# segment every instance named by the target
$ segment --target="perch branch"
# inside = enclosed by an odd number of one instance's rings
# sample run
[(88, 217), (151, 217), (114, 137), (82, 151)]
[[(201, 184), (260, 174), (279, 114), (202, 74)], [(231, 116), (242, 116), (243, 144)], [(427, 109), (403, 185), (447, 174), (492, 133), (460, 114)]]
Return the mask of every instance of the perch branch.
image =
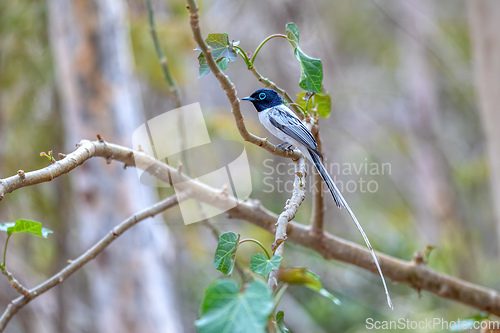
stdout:
[(244, 122), (244, 118), (241, 113), (239, 100), (237, 94), (234, 84), (229, 79), (218, 67), (212, 55), (212, 50), (205, 42), (202, 36), (199, 24), (198, 6), (194, 0), (186, 0), (188, 9), (190, 13), (190, 23), (194, 38), (205, 58), (210, 69), (221, 85), (221, 88), (225, 91), (232, 108), (232, 112), (236, 122), (237, 127), (243, 139), (246, 141), (261, 147), (265, 149), (272, 154), (284, 157), (290, 157), (295, 160), (300, 158), (301, 154), (297, 150), (291, 153), (272, 144), (267, 139), (263, 139), (249, 132), (246, 127)]

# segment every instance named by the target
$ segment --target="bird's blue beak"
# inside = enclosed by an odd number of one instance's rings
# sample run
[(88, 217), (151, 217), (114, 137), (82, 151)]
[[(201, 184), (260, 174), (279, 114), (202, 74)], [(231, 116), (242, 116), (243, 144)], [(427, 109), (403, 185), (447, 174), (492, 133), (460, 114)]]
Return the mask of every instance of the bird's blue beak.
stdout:
[(250, 97), (248, 97), (250, 96), (242, 98), (242, 100), (243, 100), (252, 101), (250, 102), (255, 101), (255, 98)]

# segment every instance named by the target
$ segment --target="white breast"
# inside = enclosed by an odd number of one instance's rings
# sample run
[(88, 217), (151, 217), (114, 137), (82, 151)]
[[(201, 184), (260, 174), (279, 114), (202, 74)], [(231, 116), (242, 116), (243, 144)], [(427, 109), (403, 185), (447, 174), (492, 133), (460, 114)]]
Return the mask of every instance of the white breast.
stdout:
[(267, 130), (276, 137), (284, 142), (288, 142), (290, 144), (295, 144), (292, 142), (290, 142), (290, 138), (281, 131), (279, 130), (273, 125), (270, 122), (268, 113), (270, 109), (266, 109), (258, 113), (260, 121)]
[[(307, 159), (311, 159), (310, 158), (307, 148), (302, 145), (292, 138), (271, 124), (268, 113), (271, 108), (269, 108), (258, 113), (260, 121), (267, 130), (273, 135), (282, 141), (292, 145), (297, 148), (301, 151), (303, 155), (305, 155)], [(292, 115), (297, 117), (294, 114)]]

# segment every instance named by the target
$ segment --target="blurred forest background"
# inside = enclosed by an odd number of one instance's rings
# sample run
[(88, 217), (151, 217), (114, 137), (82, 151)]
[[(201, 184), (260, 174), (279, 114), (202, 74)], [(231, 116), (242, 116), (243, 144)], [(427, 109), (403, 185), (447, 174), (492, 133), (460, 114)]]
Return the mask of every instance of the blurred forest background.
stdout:
[[(202, 33), (225, 32), (249, 53), (268, 35), (284, 32), (286, 22), (295, 22), (300, 29), (302, 49), (311, 56), (323, 59), (324, 86), (332, 97), (332, 114), (320, 122), (324, 153), (328, 161), (352, 165), (390, 165), (389, 172), (375, 174), (348, 172), (334, 175), (339, 183), (363, 180), (377, 183), (376, 191), (343, 191), (377, 251), (407, 260), (430, 245), (435, 246), (428, 263), (432, 269), (495, 289), (500, 289), (498, 258), (500, 199), (500, 132), (494, 127), (500, 124), (500, 67), (500, 7), (498, 1), (422, 0), (220, 1), (199, 1)], [(93, 139), (100, 133), (109, 142), (130, 146), (132, 131), (144, 121), (174, 108), (175, 102), (163, 79), (149, 30), (147, 11), (143, 0), (80, 0), (14, 1), (0, 0), (0, 178), (47, 166), (48, 160), (38, 155), (41, 151), (70, 152), (81, 139)], [(202, 224), (184, 225), (177, 207), (132, 229), (79, 272), (26, 307), (9, 324), (7, 332), (193, 332), (204, 288), (221, 274), (211, 266), (217, 241)], [(121, 220), (173, 191), (145, 188), (138, 182), (135, 170), (93, 159), (74, 171), (51, 182), (15, 191), (0, 202), (0, 223), (24, 218), (37, 220), (55, 232), (46, 240), (20, 236), (11, 240), (7, 265), (20, 281), (30, 287), (39, 284), (93, 244)], [(285, 321), (293, 332), (365, 332), (365, 318), (383, 320), (441, 318), (452, 321), (477, 313), (471, 308), (404, 285), (388, 285), (394, 299), (395, 311), (388, 309), (379, 277), (351, 265), (326, 261), (312, 251), (287, 243), (284, 265), (308, 266), (343, 303), (342, 307), (304, 288), (290, 288), (278, 307), (285, 311)], [(224, 93), (211, 74), (198, 79), (198, 61), (185, 3), (179, 0), (154, 0), (157, 29), (173, 75), (179, 86), (182, 104), (201, 103), (212, 139), (241, 140)], [(260, 51), (256, 66), (259, 71), (293, 96), (299, 91), (300, 68), (287, 41), (275, 38)], [(290, 193), (269, 190), (269, 184), (293, 179), (289, 173), (264, 180), (269, 167), (288, 161), (245, 143), (252, 168), (253, 198), (261, 200), (264, 206), (279, 214)], [(354, 242), (363, 243), (344, 211), (334, 209), (333, 200), (327, 200), (326, 230)], [(241, 98), (262, 87), (240, 59), (226, 70)], [(219, 216), (214, 220), (223, 231), (231, 230), (271, 245), (273, 236), (251, 225)], [(268, 137), (251, 105), (241, 105), (250, 131)], [(16, 294), (5, 278), (0, 278), (0, 304), (3, 309)], [(306, 223), (311, 215), (311, 196), (307, 197), (295, 220)], [(237, 259), (245, 266), (256, 249), (249, 246), (239, 250)]]

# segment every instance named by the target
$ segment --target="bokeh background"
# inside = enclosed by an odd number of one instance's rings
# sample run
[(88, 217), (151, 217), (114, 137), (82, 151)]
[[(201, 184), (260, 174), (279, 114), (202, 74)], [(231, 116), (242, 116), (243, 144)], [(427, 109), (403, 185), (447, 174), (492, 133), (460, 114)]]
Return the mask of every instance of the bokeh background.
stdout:
[[(300, 30), (300, 45), (306, 54), (323, 60), (324, 86), (333, 99), (331, 117), (319, 120), (324, 154), (340, 173), (334, 175), (339, 184), (371, 182), (371, 190), (343, 189), (376, 250), (410, 261), (414, 253), (435, 245), (427, 263), (432, 269), (495, 289), (500, 288), (498, 260), (500, 189), (500, 168), (495, 148), (500, 146), (498, 109), (500, 70), (491, 64), (499, 61), (500, 6), (495, 1), (427, 0), (230, 1), (206, 0), (199, 2), (201, 26), (204, 36), (211, 32), (225, 32), (249, 53), (269, 34), (284, 33), (286, 22), (295, 22)], [(13, 175), (20, 169), (30, 171), (49, 165), (39, 152), (69, 153), (82, 138), (94, 140), (99, 133), (108, 141), (130, 146), (132, 131), (144, 121), (174, 108), (176, 103), (164, 81), (150, 34), (145, 2), (137, 0), (80, 0), (14, 1), (0, 0), (0, 179)], [(211, 265), (217, 241), (203, 224), (184, 225), (177, 207), (152, 220), (145, 221), (112, 244), (105, 252), (64, 283), (35, 300), (12, 319), (7, 332), (193, 332), (205, 286), (221, 275)], [(138, 181), (134, 170), (96, 159), (51, 182), (15, 191), (0, 202), (0, 222), (25, 218), (37, 220), (55, 232), (46, 240), (23, 236), (13, 237), (8, 252), (8, 267), (23, 284), (31, 287), (45, 280), (103, 236), (121, 220), (157, 200), (173, 193), (171, 189), (144, 188)], [(385, 320), (440, 318), (451, 322), (479, 311), (403, 285), (389, 284), (396, 311), (388, 310), (379, 277), (351, 265), (326, 261), (314, 252), (287, 242), (284, 263), (291, 266), (307, 266), (321, 277), (326, 288), (343, 300), (340, 307), (307, 289), (290, 287), (278, 308), (285, 310), (285, 321), (293, 332), (366, 332), (365, 319)], [(154, 7), (158, 33), (184, 104), (200, 102), (212, 139), (241, 141), (224, 92), (211, 74), (198, 79), (198, 62), (184, 1), (154, 0)], [(252, 169), (253, 198), (260, 200), (266, 208), (279, 213), (290, 194), (269, 186), (292, 180), (293, 175), (277, 173), (294, 168), (288, 161), (245, 143)], [(286, 39), (272, 39), (260, 52), (255, 65), (261, 73), (293, 96), (299, 92), (300, 68)], [(327, 199), (326, 228), (330, 232), (360, 244), (364, 243), (345, 212), (335, 209), (333, 201)], [(240, 58), (226, 70), (241, 98), (262, 87)], [(218, 216), (213, 220), (221, 230), (239, 232), (244, 238), (255, 237), (270, 246), (273, 236), (245, 222)], [(251, 104), (241, 104), (248, 128), (254, 133), (267, 137)], [(3, 310), (16, 294), (5, 278), (0, 280), (0, 306)], [(246, 244), (239, 249), (237, 259), (245, 267), (258, 248)], [(295, 220), (307, 224), (311, 214), (311, 195), (307, 197)], [(170, 161), (198, 166), (197, 156), (187, 156), (191, 161)]]

